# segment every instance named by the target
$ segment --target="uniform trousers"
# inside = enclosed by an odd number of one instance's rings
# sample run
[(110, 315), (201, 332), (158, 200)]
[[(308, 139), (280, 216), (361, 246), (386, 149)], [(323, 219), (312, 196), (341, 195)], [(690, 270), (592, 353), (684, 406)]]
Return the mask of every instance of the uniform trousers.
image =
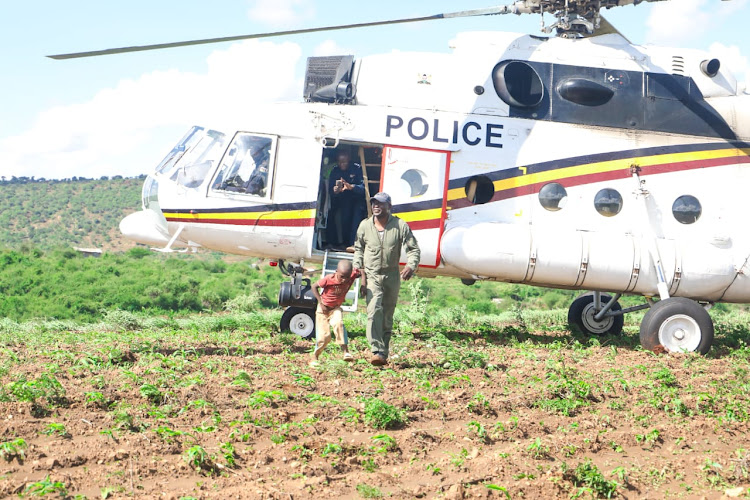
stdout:
[(401, 282), (399, 270), (395, 270), (384, 274), (377, 274), (367, 273), (367, 292), (366, 297), (368, 320), (366, 332), (373, 354), (378, 354), (387, 359), (389, 355), (389, 349), (393, 326), (393, 317), (398, 298)]

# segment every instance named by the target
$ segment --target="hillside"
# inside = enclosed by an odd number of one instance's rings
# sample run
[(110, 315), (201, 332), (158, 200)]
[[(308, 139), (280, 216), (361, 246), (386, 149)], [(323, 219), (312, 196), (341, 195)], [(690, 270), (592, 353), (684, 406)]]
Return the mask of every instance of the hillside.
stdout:
[(46, 250), (65, 247), (94, 247), (109, 251), (121, 251), (133, 247), (133, 243), (121, 237), (118, 227), (119, 221), (125, 216), (140, 208), (141, 191), (143, 180), (138, 178), (119, 178), (104, 180), (82, 180), (10, 182), (0, 182), (0, 248), (16, 249), (24, 246)]

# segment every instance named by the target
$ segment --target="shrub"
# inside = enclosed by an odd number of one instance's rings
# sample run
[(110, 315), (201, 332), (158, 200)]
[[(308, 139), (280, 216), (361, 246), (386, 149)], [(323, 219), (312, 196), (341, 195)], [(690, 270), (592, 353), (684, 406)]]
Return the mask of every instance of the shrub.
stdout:
[(598, 468), (588, 459), (581, 463), (573, 470), (568, 469), (567, 465), (563, 463), (563, 477), (579, 489), (578, 496), (585, 492), (589, 493), (596, 498), (612, 498), (617, 492), (619, 486), (618, 482), (606, 480)]
[(258, 292), (239, 295), (225, 302), (224, 307), (225, 310), (231, 312), (251, 312), (257, 309), (260, 303), (261, 296)]
[(104, 322), (112, 327), (113, 327), (125, 330), (140, 330), (143, 326), (143, 321), (133, 313), (126, 311), (116, 309), (105, 312), (104, 317)]
[(398, 428), (406, 424), (407, 420), (406, 412), (382, 401), (376, 398), (369, 398), (365, 401), (364, 418), (364, 422), (369, 426), (376, 429), (391, 429)]

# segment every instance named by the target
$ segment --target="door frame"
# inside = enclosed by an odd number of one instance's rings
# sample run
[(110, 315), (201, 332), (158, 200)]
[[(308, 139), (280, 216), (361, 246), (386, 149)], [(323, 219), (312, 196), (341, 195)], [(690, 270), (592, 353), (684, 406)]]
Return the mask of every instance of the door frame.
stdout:
[[(437, 239), (435, 243), (435, 259), (434, 263), (420, 263), (420, 267), (435, 269), (440, 265), (441, 259), (440, 242), (445, 229), (445, 223), (447, 216), (447, 198), (450, 176), (450, 168), (452, 157), (452, 151), (385, 144), (383, 146), (380, 186), (379, 192), (383, 190), (384, 183), (387, 170), (386, 165), (389, 149), (420, 151), (425, 152), (442, 154), (446, 155), (442, 191), (442, 201), (439, 206), (440, 213), (438, 218), (427, 219), (420, 221), (419, 220), (411, 222), (400, 216), (409, 225), (413, 232), (428, 229), (438, 229)], [(412, 204), (400, 204), (401, 206), (418, 205), (419, 201)], [(434, 210), (439, 207), (433, 208), (426, 208), (421, 210)], [(433, 227), (434, 221), (437, 221), (437, 225)], [(411, 212), (419, 212), (420, 210), (414, 210)], [(394, 210), (393, 215), (398, 215)]]

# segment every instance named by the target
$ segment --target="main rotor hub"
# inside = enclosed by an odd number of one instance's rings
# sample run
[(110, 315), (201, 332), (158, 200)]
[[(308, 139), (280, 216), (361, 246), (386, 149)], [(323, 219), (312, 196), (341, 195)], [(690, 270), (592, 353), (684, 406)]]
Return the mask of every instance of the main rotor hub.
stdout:
[(600, 10), (631, 4), (636, 5), (646, 1), (661, 1), (659, 0), (525, 0), (516, 2), (513, 6), (514, 13), (537, 13), (542, 15), (546, 13), (554, 15), (558, 21), (548, 27), (542, 26), (542, 32), (549, 33), (556, 29), (558, 35), (564, 38), (577, 38), (586, 35), (592, 35), (600, 26), (601, 21)]

